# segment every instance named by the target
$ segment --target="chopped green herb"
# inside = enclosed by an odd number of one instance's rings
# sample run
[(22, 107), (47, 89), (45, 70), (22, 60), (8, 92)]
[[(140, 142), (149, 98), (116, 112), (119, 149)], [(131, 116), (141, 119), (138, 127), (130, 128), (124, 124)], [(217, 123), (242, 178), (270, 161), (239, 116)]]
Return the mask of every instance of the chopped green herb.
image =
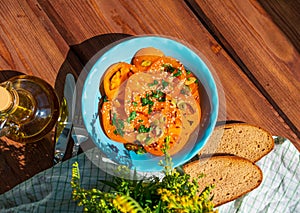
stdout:
[(117, 120), (116, 113), (114, 113), (112, 119), (112, 123), (115, 127), (117, 124)]
[(155, 79), (153, 83), (149, 83), (148, 86), (150, 86), (150, 87), (158, 84), (158, 81), (156, 80)]
[(103, 102), (108, 102), (108, 100), (107, 96), (104, 96), (103, 98)]
[(135, 107), (139, 106), (138, 105), (138, 103), (134, 101), (133, 100), (132, 105)]
[(117, 118), (116, 112), (115, 114), (114, 112), (112, 119), (112, 123), (116, 128), (116, 130), (114, 130), (114, 134), (123, 136), (124, 134), (124, 121), (121, 119)]
[(191, 71), (190, 70), (186, 70), (186, 74), (189, 74), (187, 75), (191, 74)]
[(146, 98), (141, 98), (142, 107), (143, 106), (149, 105), (151, 106), (155, 103), (153, 101), (149, 99), (149, 95), (148, 98), (146, 95)]
[(144, 125), (140, 125), (139, 129), (138, 127), (138, 132), (141, 133), (146, 133), (150, 132), (150, 127), (148, 128)]
[(127, 119), (128, 124), (129, 123), (136, 118), (137, 114), (135, 111), (132, 111)]
[(158, 102), (165, 102), (166, 100), (166, 95), (163, 96), (159, 98), (158, 97)]
[(148, 114), (151, 114), (152, 110), (152, 105), (149, 105), (148, 110)]
[(162, 91), (158, 90), (154, 91), (153, 90), (151, 96), (155, 98), (159, 98), (163, 96), (164, 94)]
[(182, 71), (179, 69), (177, 69), (177, 72), (173, 74), (174, 77), (178, 77), (178, 76), (182, 75)]
[(162, 80), (162, 85), (164, 90), (169, 84), (167, 81)]
[(149, 99), (147, 98), (141, 98), (142, 107), (143, 106), (144, 106), (148, 104)]
[(153, 91), (152, 93), (152, 97), (157, 98), (159, 98), (159, 94), (158, 93)]
[(175, 69), (172, 65), (168, 64), (164, 64), (161, 66), (165, 69), (163, 70), (170, 73), (172, 73), (176, 70)]

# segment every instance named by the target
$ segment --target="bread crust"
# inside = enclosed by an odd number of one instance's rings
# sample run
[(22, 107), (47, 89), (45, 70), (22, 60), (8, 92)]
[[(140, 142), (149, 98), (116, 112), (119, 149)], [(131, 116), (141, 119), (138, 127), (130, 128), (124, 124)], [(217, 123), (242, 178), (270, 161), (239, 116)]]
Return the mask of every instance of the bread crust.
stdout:
[(260, 185), (263, 179), (263, 174), (260, 168), (256, 164), (249, 160), (241, 157), (235, 156), (212, 156), (214, 157), (200, 159), (200, 160), (191, 162), (183, 166), (183, 170), (193, 178), (199, 177), (199, 175), (204, 174), (205, 176), (199, 179), (199, 191), (203, 190), (207, 186), (212, 184), (216, 187), (212, 190), (213, 202), (216, 207), (236, 199), (242, 196), (256, 188)]
[(257, 126), (245, 123), (231, 123), (218, 126), (215, 129), (207, 144), (205, 146), (198, 154), (200, 158), (215, 155), (233, 155), (243, 157), (248, 159), (254, 162), (256, 162), (273, 150), (274, 146), (274, 141), (272, 136), (269, 132), (262, 128)]

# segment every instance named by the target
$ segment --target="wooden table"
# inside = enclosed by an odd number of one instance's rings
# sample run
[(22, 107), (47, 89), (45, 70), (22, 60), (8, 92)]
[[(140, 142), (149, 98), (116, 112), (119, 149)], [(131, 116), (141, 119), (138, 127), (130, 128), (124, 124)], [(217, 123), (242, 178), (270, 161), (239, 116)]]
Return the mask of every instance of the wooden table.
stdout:
[[(263, 0), (259, 1), (251, 0), (185, 0), (108, 0), (33, 0), (23, 1), (7, 0), (0, 3), (0, 80), (4, 81), (10, 77), (21, 73), (38, 76), (52, 85), (57, 91), (58, 95), (62, 97), (64, 78), (68, 71), (78, 76), (82, 68), (95, 53), (110, 43), (130, 35), (157, 34), (175, 37), (187, 42), (204, 53), (215, 70), (221, 83), (217, 86), (224, 89), (225, 99), (220, 103), (224, 107), (226, 102), (226, 112), (220, 115), (220, 119), (243, 121), (260, 126), (273, 134), (287, 137), (300, 150), (299, 134), (300, 124), (300, 54), (300, 1)], [(4, 192), (41, 171), (53, 166), (53, 134), (34, 144), (19, 144), (3, 138), (0, 142), (0, 193)]]

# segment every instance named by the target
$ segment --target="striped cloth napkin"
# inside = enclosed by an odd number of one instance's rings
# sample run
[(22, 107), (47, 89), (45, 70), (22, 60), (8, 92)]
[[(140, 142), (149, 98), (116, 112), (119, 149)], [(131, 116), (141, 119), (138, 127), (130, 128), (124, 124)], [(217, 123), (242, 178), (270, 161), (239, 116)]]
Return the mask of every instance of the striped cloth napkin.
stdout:
[[(72, 190), (70, 185), (72, 164), (77, 161), (81, 172), (81, 176), (82, 186), (87, 189), (97, 187), (99, 183), (99, 179), (105, 179), (105, 173), (91, 162), (86, 156), (87, 152), (62, 163), (58, 164), (53, 167), (38, 174), (26, 181), (18, 185), (9, 191), (0, 195), (0, 213), (13, 212), (21, 213), (24, 212), (36, 213), (49, 212), (82, 212), (82, 207), (78, 207), (76, 203), (72, 199)], [(274, 150), (257, 163), (263, 171), (264, 179), (261, 185), (256, 189), (242, 197), (236, 200), (218, 207), (220, 213), (233, 213), (237, 212), (246, 213), (283, 213), (281, 212), (290, 213), (300, 212), (300, 153), (287, 139), (281, 143), (276, 143)], [(275, 141), (281, 141), (276, 139)]]
[(259, 187), (240, 198), (219, 207), (219, 212), (242, 213), (283, 213), (300, 213), (300, 154), (299, 152), (290, 141), (274, 136), (275, 144), (274, 150), (258, 162), (257, 165), (263, 170), (263, 181)]

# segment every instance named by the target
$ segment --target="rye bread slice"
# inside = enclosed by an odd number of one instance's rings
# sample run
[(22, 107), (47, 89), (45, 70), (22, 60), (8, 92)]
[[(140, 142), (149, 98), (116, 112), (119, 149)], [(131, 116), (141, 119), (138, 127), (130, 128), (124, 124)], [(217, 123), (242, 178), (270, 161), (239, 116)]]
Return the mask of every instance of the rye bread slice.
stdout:
[(214, 186), (212, 193), (213, 199), (212, 201), (216, 207), (227, 202), (234, 200), (258, 187), (261, 184), (263, 177), (262, 171), (259, 167), (249, 160), (241, 157), (235, 156), (214, 156), (207, 159), (201, 159), (187, 164), (183, 166), (183, 170), (193, 178), (195, 178), (202, 174), (205, 176), (199, 179), (199, 188), (201, 192), (206, 186), (213, 184)]
[(265, 130), (259, 127), (252, 125), (244, 123), (233, 123), (229, 124), (221, 125), (216, 127), (209, 140), (203, 149), (199, 153), (199, 157), (205, 157), (213, 155), (233, 155), (243, 157), (252, 161), (252, 162), (256, 162), (271, 151), (274, 147), (274, 141), (271, 134)]

